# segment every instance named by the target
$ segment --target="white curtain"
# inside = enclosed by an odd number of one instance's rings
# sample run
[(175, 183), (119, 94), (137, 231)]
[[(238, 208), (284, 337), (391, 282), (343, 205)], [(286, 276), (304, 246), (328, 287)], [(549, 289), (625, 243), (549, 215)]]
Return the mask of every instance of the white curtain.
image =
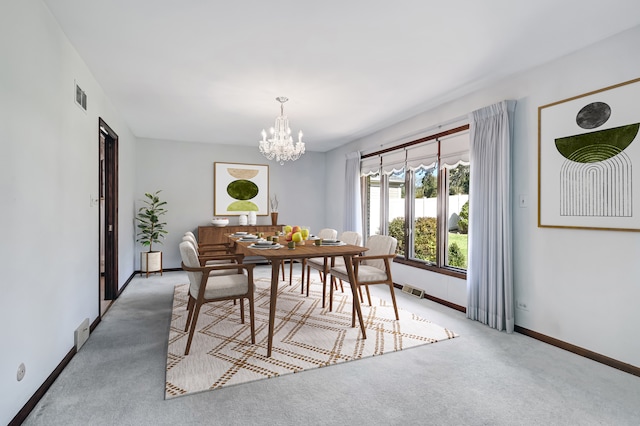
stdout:
[(344, 230), (359, 232), (362, 236), (362, 220), (360, 180), (360, 152), (358, 151), (347, 154), (345, 173), (345, 203)]
[(514, 330), (514, 312), (512, 256), (511, 177), (511, 124), (516, 101), (504, 101), (497, 104), (480, 109), (470, 114), (470, 161), (469, 240), (469, 262), (467, 278), (467, 317), (481, 322), (499, 330), (506, 330), (509, 334)]

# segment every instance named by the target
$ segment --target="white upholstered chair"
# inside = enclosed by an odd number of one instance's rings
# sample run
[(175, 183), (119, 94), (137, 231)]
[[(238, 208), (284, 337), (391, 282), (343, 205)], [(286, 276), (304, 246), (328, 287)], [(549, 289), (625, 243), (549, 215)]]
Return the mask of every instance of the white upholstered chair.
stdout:
[[(382, 235), (375, 235), (368, 238), (365, 247), (370, 249), (361, 256), (354, 256), (353, 261), (355, 283), (349, 283), (358, 290), (364, 286), (371, 305), (368, 285), (386, 284), (389, 288), (396, 318), (399, 319), (391, 272), (391, 262), (396, 255), (397, 241), (394, 237)], [(332, 267), (330, 271), (331, 277), (349, 282), (349, 277), (347, 272), (346, 265)], [(330, 285), (330, 310), (332, 309), (333, 285)], [(353, 318), (355, 321), (355, 309), (353, 309)]]
[[(310, 270), (314, 269), (318, 271), (321, 280), (323, 284), (322, 305), (324, 309), (325, 303), (326, 287), (327, 277), (332, 267), (344, 265), (344, 259), (341, 257), (330, 258), (326, 257), (320, 257), (318, 258), (311, 258), (307, 259), (307, 290), (306, 294), (309, 295), (310, 277)], [(339, 240), (351, 245), (360, 245), (362, 240), (361, 236), (358, 232), (350, 231), (345, 231), (340, 235)]]
[(211, 256), (223, 254), (233, 254), (233, 249), (231, 243), (219, 243), (205, 244), (203, 245), (199, 244), (195, 236), (192, 231), (187, 231), (182, 238), (186, 237), (190, 239), (194, 244), (199, 255)]
[[(190, 241), (183, 241), (179, 246), (182, 262), (182, 267), (187, 273), (189, 280), (189, 301), (187, 306), (188, 314), (184, 330), (189, 332), (184, 355), (188, 355), (196, 327), (197, 319), (202, 305), (212, 302), (236, 299), (240, 299), (240, 310), (241, 322), (244, 323), (244, 298), (249, 299), (251, 343), (255, 343), (254, 297), (253, 264), (226, 264), (207, 266), (202, 267), (195, 248)], [(232, 269), (235, 273), (220, 275), (210, 273), (214, 271), (225, 271)]]
[(231, 253), (227, 248), (216, 248), (212, 250), (202, 249), (201, 250), (195, 238), (191, 232), (186, 232), (181, 240), (190, 242), (193, 245), (200, 260), (201, 266), (207, 266), (219, 264), (238, 263), (242, 263), (243, 257), (241, 254), (237, 254)]

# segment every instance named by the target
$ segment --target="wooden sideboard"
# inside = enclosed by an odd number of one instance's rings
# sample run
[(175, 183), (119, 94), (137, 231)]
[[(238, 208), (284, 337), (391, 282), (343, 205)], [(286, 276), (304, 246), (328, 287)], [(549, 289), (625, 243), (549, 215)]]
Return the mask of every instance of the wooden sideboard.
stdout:
[(267, 235), (274, 235), (275, 232), (282, 230), (283, 225), (258, 225), (236, 226), (215, 227), (215, 226), (210, 225), (208, 226), (198, 226), (198, 244), (201, 245), (221, 243), (227, 243), (229, 241), (225, 234), (229, 234), (237, 232), (246, 232), (254, 234), (261, 231)]

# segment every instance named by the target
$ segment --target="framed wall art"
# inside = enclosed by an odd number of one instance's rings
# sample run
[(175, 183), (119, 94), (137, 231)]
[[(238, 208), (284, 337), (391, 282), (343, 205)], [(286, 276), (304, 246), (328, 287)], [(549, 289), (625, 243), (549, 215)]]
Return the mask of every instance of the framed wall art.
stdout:
[(269, 165), (263, 165), (214, 162), (214, 215), (217, 216), (246, 214), (253, 211), (258, 215), (267, 215), (269, 199)]
[(542, 227), (640, 231), (640, 138), (638, 134), (640, 126), (640, 78), (550, 104), (538, 107), (538, 226)]

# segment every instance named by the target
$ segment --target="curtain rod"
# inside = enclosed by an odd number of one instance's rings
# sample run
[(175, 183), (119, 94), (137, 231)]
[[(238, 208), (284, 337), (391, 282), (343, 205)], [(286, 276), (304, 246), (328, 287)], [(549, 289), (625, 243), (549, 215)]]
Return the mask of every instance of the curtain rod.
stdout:
[[(411, 133), (411, 134), (400, 137), (392, 141), (387, 142), (380, 145), (381, 149), (385, 146), (389, 146), (408, 139), (422, 135), (428, 132), (448, 127), (448, 126), (455, 125), (459, 123), (468, 122), (468, 115), (462, 115), (454, 118), (419, 130)], [(369, 151), (365, 149), (364, 152)], [(372, 155), (370, 154), (363, 154), (366, 155)]]
[(431, 135), (415, 140), (391, 147), (377, 151), (367, 154), (362, 155), (361, 159), (367, 158), (383, 154), (389, 152), (401, 149), (431, 140), (440, 138), (445, 136), (463, 131), (469, 129), (469, 123), (461, 126)]

